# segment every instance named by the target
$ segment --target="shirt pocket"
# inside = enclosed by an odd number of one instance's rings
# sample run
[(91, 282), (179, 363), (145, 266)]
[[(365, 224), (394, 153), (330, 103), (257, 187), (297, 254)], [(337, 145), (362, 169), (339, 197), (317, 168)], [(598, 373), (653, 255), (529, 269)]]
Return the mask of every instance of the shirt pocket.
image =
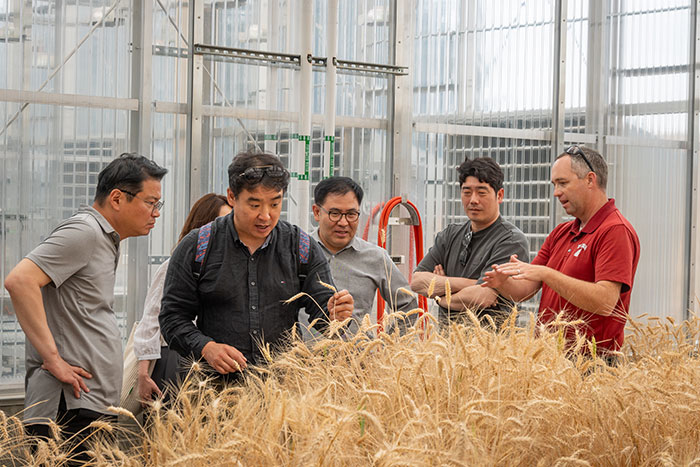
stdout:
[(202, 304), (208, 306), (215, 306), (245, 299), (245, 293), (247, 280), (245, 267), (241, 268), (234, 264), (223, 262), (216, 262), (211, 264), (206, 264), (204, 271), (199, 280), (198, 293)]

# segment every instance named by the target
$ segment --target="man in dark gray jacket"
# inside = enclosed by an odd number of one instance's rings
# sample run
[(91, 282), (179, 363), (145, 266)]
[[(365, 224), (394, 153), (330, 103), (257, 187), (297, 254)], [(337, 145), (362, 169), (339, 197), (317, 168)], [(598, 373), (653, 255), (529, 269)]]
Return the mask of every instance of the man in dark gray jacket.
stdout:
[[(483, 157), (472, 160), (465, 160), (458, 168), (462, 204), (469, 220), (462, 224), (451, 224), (437, 235), (434, 244), (416, 268), (411, 284), (413, 290), (421, 294), (439, 299), (441, 320), (463, 317), (464, 309), (469, 309), (483, 319), (489, 314), (498, 326), (510, 312), (513, 303), (503, 298), (493, 289), (480, 286), (484, 279), (484, 275), (493, 265), (505, 262), (515, 253), (522, 261), (529, 261), (529, 249), (526, 237), (520, 230), (500, 216), (499, 206), (503, 201), (504, 194), (503, 183), (504, 177), (500, 166), (490, 158)], [(451, 295), (448, 305), (446, 294), (448, 281)]]

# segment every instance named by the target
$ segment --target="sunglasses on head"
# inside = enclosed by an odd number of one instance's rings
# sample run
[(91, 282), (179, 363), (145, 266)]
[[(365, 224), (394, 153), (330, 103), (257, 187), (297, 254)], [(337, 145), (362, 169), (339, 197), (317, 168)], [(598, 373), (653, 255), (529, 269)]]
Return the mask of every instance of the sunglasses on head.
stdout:
[(285, 177), (287, 173), (285, 169), (277, 166), (269, 165), (265, 165), (267, 166), (251, 167), (239, 174), (240, 177), (250, 182), (259, 182), (263, 177), (276, 178), (280, 179)]
[(573, 145), (568, 147), (565, 151), (565, 153), (571, 155), (580, 156), (584, 161), (587, 165), (589, 167), (590, 171), (595, 173), (595, 171), (585, 154), (577, 145)]

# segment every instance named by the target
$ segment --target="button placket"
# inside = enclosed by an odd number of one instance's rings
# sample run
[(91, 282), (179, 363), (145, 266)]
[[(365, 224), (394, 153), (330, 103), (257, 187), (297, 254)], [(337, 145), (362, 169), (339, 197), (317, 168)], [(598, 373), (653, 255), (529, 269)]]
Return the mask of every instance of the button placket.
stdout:
[[(259, 295), (257, 276), (257, 263), (251, 254), (248, 264), (248, 286), (249, 313), (250, 333), (252, 337), (257, 337), (260, 333), (260, 326), (261, 326), (259, 310)], [(253, 347), (255, 350), (255, 345), (253, 342)], [(254, 356), (258, 353), (254, 351)]]

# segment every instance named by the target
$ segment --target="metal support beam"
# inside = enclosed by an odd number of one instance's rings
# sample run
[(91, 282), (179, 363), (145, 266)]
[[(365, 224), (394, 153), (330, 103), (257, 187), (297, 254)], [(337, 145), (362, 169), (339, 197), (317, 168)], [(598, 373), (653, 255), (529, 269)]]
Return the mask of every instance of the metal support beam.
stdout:
[(297, 68), (301, 66), (301, 56), (297, 54), (293, 54), (264, 51), (249, 49), (228, 47), (197, 43), (194, 47), (193, 53), (197, 55), (204, 55), (212, 57), (222, 57), (237, 61), (250, 62), (255, 62), (267, 65), (276, 65), (282, 67), (292, 67)]
[(309, 207), (310, 189), (310, 180), (309, 182), (312, 121), (312, 101), (313, 97), (312, 90), (312, 56), (314, 23), (313, 18), (313, 0), (303, 0), (301, 11), (301, 42), (300, 46), (302, 58), (298, 82), (299, 86), (299, 106), (300, 112), (298, 126), (298, 141), (294, 145), (295, 149), (292, 153), (293, 158), (290, 165), (293, 170), (292, 189), (297, 206), (290, 205), (290, 213), (293, 222), (299, 225), (303, 230), (308, 231), (310, 227), (310, 211)]
[(407, 67), (403, 66), (377, 64), (366, 62), (344, 60), (334, 59), (334, 63), (339, 71), (354, 72), (361, 74), (371, 74), (387, 75), (407, 76)]
[[(391, 137), (393, 149), (391, 164), (388, 173), (393, 173), (392, 190), (388, 195), (397, 195), (411, 192), (414, 186), (416, 178), (415, 172), (417, 168), (411, 166), (413, 123), (412, 119), (413, 85), (412, 65), (413, 59), (413, 33), (415, 9), (415, 0), (395, 2), (394, 28), (395, 30), (394, 61), (408, 65), (407, 74), (395, 76), (393, 81), (394, 87), (392, 106), (392, 117), (389, 122), (393, 125)], [(400, 166), (403, 170), (392, 170)]]
[(597, 149), (601, 154), (606, 155), (605, 140), (601, 137), (606, 134), (607, 122), (608, 103), (609, 48), (605, 47), (607, 37), (609, 30), (606, 26), (606, 18), (609, 11), (608, 2), (598, 2), (594, 1), (589, 3), (588, 10), (588, 32), (586, 92), (585, 116), (586, 133), (598, 135)]
[(434, 119), (431, 121), (424, 121), (429, 119), (416, 119), (413, 129), (418, 132), (457, 135), (467, 135), (497, 138), (506, 138), (529, 139), (535, 140), (548, 141), (552, 139), (553, 132), (549, 130), (539, 129), (529, 129), (509, 128), (443, 123), (434, 123)]
[[(564, 144), (565, 93), (566, 63), (566, 44), (567, 28), (566, 19), (567, 1), (554, 1), (554, 8), (553, 74), (552, 134), (551, 139), (552, 162), (563, 148)], [(562, 217), (558, 202), (552, 197), (550, 204), (550, 216), (552, 229), (559, 223)]]
[(153, 86), (152, 73), (152, 54), (153, 32), (152, 28), (153, 18), (152, 2), (135, 2), (133, 12), (132, 45), (132, 99), (136, 99), (139, 105), (135, 111), (130, 112), (130, 149), (148, 157), (151, 151), (152, 90)]
[[(50, 145), (54, 154), (58, 155), (64, 153), (65, 149), (63, 141), (63, 132), (65, 127), (65, 123), (62, 116), (65, 111), (63, 108), (56, 106), (50, 107), (51, 117), (51, 128)], [(63, 56), (63, 52), (65, 39), (63, 32), (65, 25), (65, 18), (66, 2), (63, 0), (56, 0), (54, 6), (55, 15), (54, 34), (54, 57), (59, 57)], [(60, 160), (54, 160), (49, 162), (50, 166), (48, 182), (54, 186), (60, 186), (63, 182), (63, 168)], [(57, 195), (49, 200), (49, 206), (50, 212), (59, 212), (62, 207), (62, 200)], [(63, 73), (59, 73), (54, 77), (53, 84), (53, 90), (59, 93), (64, 90)]]
[(137, 113), (139, 109), (139, 99), (118, 98), (61, 93), (46, 92), (6, 89), (0, 89), (0, 102), (10, 102), (21, 103), (26, 105), (33, 104), (40, 104), (56, 106), (82, 107), (91, 108), (101, 108), (133, 111)]
[(323, 175), (326, 177), (333, 177), (335, 140), (335, 131), (336, 97), (337, 85), (336, 81), (337, 75), (337, 61), (338, 23), (338, 0), (328, 0), (327, 17), (327, 26), (326, 30), (327, 36), (327, 54), (331, 58), (330, 63), (326, 68), (325, 123), (324, 131), (323, 156)]
[(190, 177), (189, 191), (186, 196), (191, 206), (203, 192), (202, 179), (204, 175), (202, 171), (202, 110), (203, 88), (203, 55), (194, 53), (195, 43), (201, 43), (203, 36), (203, 18), (204, 6), (202, 0), (192, 0), (189, 4), (189, 27), (190, 35), (188, 45), (189, 49), (188, 74), (188, 94), (187, 137), (186, 141), (188, 165)]
[[(313, 68), (323, 69), (329, 66), (327, 57), (315, 57), (309, 53), (304, 55), (219, 46), (197, 43), (194, 48), (194, 54), (209, 56), (215, 61), (229, 61), (253, 64), (261, 64), (278, 67), (299, 69), (305, 61), (310, 63)], [(407, 71), (406, 66), (400, 66), (357, 61), (341, 60), (333, 55), (329, 54), (333, 66), (342, 73), (350, 74), (377, 75), (406, 75)], [(156, 52), (163, 55), (180, 56), (186, 56), (187, 52), (176, 48), (164, 46), (155, 47)], [(335, 33), (337, 37), (337, 27)]]
[(688, 141), (691, 145), (688, 154), (689, 193), (688, 198), (688, 242), (687, 251), (689, 252), (688, 279), (686, 294), (687, 299), (684, 318), (688, 318), (690, 313), (698, 313), (698, 296), (700, 288), (700, 274), (698, 274), (698, 266), (700, 262), (700, 249), (698, 245), (699, 238), (698, 233), (700, 195), (698, 191), (698, 184), (700, 177), (699, 168), (700, 146), (700, 110), (699, 106), (700, 98), (700, 18), (697, 14), (700, 10), (700, 0), (694, 0), (692, 3), (690, 19), (690, 63), (692, 73), (689, 77), (689, 84), (690, 108), (688, 114)]
[[(133, 7), (132, 48), (131, 84), (132, 96), (139, 103), (138, 107), (130, 112), (130, 150), (150, 158), (151, 152), (152, 82), (152, 29), (153, 19), (152, 2), (135, 2)], [(128, 272), (126, 306), (127, 334), (135, 321), (141, 317), (149, 280), (148, 256), (149, 250), (149, 240), (146, 236), (130, 238), (127, 243), (128, 259), (127, 268)]]
[[(384, 194), (386, 200), (399, 195), (406, 201), (406, 194), (412, 192), (416, 185), (418, 167), (413, 166), (413, 107), (413, 51), (416, 1), (412, 0), (396, 0), (393, 4), (393, 13), (392, 17), (394, 34), (393, 41), (393, 62), (409, 65), (405, 73), (394, 75), (390, 83), (394, 85), (389, 97), (390, 111), (389, 120), (391, 131), (388, 135), (390, 154), (385, 165), (387, 174), (393, 174), (393, 179), (384, 185), (390, 190)], [(408, 252), (410, 248), (410, 238), (404, 229), (392, 229), (390, 233), (392, 251)], [(411, 276), (408, 263), (397, 267), (406, 278)], [(406, 208), (401, 207), (396, 213), (400, 217)]]
[[(262, 81), (267, 81), (267, 86), (264, 92), (265, 100), (263, 108), (272, 113), (279, 108), (277, 100), (279, 93), (279, 73), (277, 69), (273, 69), (265, 68), (260, 71), (266, 74), (267, 79)], [(266, 6), (267, 10), (268, 26), (268, 47), (272, 49), (276, 48), (279, 42), (279, 8), (268, 3)], [(278, 128), (278, 122), (271, 120), (264, 120), (265, 124), (264, 147), (265, 152), (273, 154), (277, 154)]]

